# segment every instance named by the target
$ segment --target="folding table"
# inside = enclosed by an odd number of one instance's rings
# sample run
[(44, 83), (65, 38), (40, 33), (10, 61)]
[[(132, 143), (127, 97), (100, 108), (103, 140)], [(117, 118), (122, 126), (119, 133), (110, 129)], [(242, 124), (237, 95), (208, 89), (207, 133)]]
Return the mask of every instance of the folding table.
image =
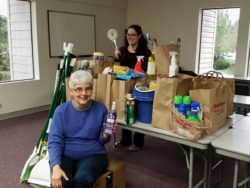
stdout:
[(244, 185), (245, 184), (250, 180), (250, 176), (238, 183), (238, 171), (239, 165), (238, 167), (239, 160), (250, 162), (250, 131), (244, 131), (246, 130), (232, 128), (228, 130), (212, 142), (212, 146), (216, 149), (216, 153), (229, 157), (233, 158), (235, 159), (234, 178), (233, 188)]
[[(134, 132), (137, 132), (141, 133), (173, 142), (184, 145), (190, 148), (189, 153), (189, 160), (187, 155), (186, 154), (186, 159), (189, 172), (189, 182), (188, 186), (189, 188), (196, 187), (203, 185), (203, 187), (210, 187), (211, 171), (211, 158), (208, 151), (208, 147), (209, 148), (212, 141), (223, 133), (227, 131), (229, 128), (231, 126), (238, 121), (244, 117), (244, 116), (238, 114), (234, 114), (233, 116), (228, 118), (226, 124), (220, 129), (216, 131), (213, 135), (207, 136), (197, 141), (188, 140), (187, 138), (178, 135), (170, 131), (164, 130), (158, 128), (154, 128), (151, 124), (146, 124), (139, 122), (134, 123), (136, 124), (128, 125), (123, 122), (119, 121), (118, 122), (119, 126), (124, 129), (130, 130)], [(199, 149), (205, 151), (206, 155), (203, 156), (204, 162), (204, 176), (194, 187), (193, 184), (193, 166), (194, 148)]]

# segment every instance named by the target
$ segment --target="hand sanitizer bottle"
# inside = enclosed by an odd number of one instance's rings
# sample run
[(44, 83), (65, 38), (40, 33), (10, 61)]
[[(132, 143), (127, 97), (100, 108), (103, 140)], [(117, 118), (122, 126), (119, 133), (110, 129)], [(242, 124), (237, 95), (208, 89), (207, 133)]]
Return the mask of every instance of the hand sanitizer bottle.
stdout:
[(169, 68), (169, 77), (172, 77), (178, 74), (179, 70), (179, 68), (177, 64), (177, 61), (176, 56), (178, 53), (174, 51), (170, 51), (169, 54), (171, 58), (171, 64)]
[(104, 133), (111, 135), (113, 132), (113, 126), (115, 125), (117, 117), (116, 108), (116, 103), (117, 102), (113, 101), (111, 110), (108, 112), (107, 119), (106, 118)]

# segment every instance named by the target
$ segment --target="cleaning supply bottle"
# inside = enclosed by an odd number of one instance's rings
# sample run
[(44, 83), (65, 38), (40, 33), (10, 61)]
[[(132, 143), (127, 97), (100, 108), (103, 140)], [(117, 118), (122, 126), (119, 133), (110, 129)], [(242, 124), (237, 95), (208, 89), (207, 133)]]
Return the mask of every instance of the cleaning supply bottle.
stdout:
[(148, 84), (150, 84), (151, 81), (155, 81), (156, 79), (156, 65), (155, 60), (153, 56), (153, 51), (152, 54), (149, 58), (148, 61), (147, 70), (147, 74), (146, 76)]
[(174, 96), (174, 105), (177, 110), (178, 110), (178, 107), (181, 106), (179, 105), (183, 103), (183, 97), (179, 95), (175, 95), (177, 96)]
[(115, 125), (117, 117), (116, 108), (116, 103), (117, 102), (113, 101), (111, 110), (108, 112), (105, 124), (104, 127), (105, 125), (104, 133), (111, 135), (113, 132), (113, 126)]
[(183, 103), (185, 106), (186, 110), (186, 114), (187, 116), (191, 114), (191, 100), (190, 96), (183, 96)]
[(139, 73), (144, 73), (144, 71), (141, 66), (142, 66), (142, 59), (145, 57), (143, 56), (137, 56), (137, 60), (136, 64), (134, 68), (135, 71)]
[(178, 74), (179, 70), (179, 68), (177, 64), (177, 60), (176, 56), (178, 53), (174, 51), (170, 51), (169, 54), (171, 58), (171, 64), (169, 68), (169, 77), (172, 77)]
[(200, 109), (200, 104), (197, 102), (192, 102), (191, 105), (191, 110), (190, 115), (187, 116), (187, 119), (191, 121), (193, 121), (199, 123), (201, 122), (200, 118), (198, 116), (198, 112)]

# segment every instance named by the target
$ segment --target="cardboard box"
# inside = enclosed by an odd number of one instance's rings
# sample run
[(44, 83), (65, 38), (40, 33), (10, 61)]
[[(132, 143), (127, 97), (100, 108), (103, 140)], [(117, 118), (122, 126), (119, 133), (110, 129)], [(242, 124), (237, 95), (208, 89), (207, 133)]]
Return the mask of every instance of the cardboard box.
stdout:
[(98, 179), (93, 188), (125, 188), (125, 166), (121, 161), (113, 160), (109, 160), (108, 171), (100, 177)]

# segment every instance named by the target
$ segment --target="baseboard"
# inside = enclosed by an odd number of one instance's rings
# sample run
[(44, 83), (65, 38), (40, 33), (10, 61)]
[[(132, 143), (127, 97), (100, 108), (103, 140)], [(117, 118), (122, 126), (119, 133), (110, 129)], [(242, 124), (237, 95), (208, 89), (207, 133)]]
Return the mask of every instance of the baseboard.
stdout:
[(50, 106), (51, 105), (46, 105), (42, 106), (31, 108), (18, 111), (7, 113), (5, 114), (1, 114), (0, 116), (0, 120), (12, 118), (20, 116), (29, 114), (42, 111), (49, 110)]

